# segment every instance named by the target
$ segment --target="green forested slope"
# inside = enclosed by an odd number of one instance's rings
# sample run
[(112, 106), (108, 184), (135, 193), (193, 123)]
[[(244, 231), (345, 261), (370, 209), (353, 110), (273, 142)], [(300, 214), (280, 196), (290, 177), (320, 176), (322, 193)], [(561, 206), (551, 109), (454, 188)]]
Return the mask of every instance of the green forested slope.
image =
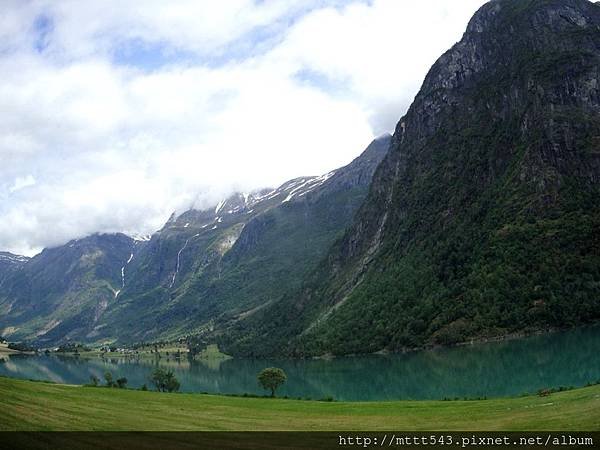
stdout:
[(309, 355), (328, 353), (342, 354), (405, 349), (539, 329), (572, 326), (600, 319), (600, 96), (598, 82), (600, 74), (600, 7), (586, 0), (496, 0), (484, 5), (471, 21), (463, 39), (441, 57), (431, 69), (410, 110), (398, 123), (390, 152), (375, 174), (370, 193), (352, 226), (302, 288), (270, 308), (234, 325), (222, 338), (222, 345), (232, 353)]

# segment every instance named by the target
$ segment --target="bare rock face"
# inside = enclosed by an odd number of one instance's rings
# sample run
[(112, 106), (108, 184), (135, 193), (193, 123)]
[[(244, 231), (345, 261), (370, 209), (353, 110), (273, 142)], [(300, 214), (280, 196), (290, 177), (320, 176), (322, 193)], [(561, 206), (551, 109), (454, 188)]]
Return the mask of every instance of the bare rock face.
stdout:
[[(471, 20), (462, 39), (435, 62), (407, 114), (398, 122), (389, 152), (375, 174), (370, 193), (349, 230), (302, 289), (246, 325), (240, 324), (224, 342), (234, 351), (246, 354), (287, 354), (355, 353), (410, 348), (436, 344), (450, 344), (473, 338), (525, 330), (576, 325), (600, 319), (600, 85), (600, 6), (585, 0), (492, 0), (481, 8)], [(256, 336), (255, 341), (236, 337), (245, 333)]]
[[(598, 182), (599, 160), (593, 150), (599, 143), (590, 142), (589, 151), (577, 155), (577, 136), (584, 134), (590, 139), (594, 139), (600, 105), (599, 88), (600, 8), (585, 0), (534, 1), (526, 8), (521, 1), (495, 0), (485, 5), (472, 19), (462, 40), (440, 58), (432, 68), (408, 113), (398, 124), (391, 152), (373, 183), (375, 193), (372, 202), (391, 202), (396, 188), (408, 193), (402, 186), (415, 176), (433, 168), (432, 159), (444, 154), (444, 135), (449, 133), (464, 134), (478, 129), (490, 134), (505, 126), (504, 136), (514, 145), (498, 149), (481, 167), (485, 172), (464, 172), (465, 166), (451, 160), (443, 173), (445, 178), (459, 178), (472, 186), (489, 185), (504, 174), (519, 140), (532, 149), (525, 155), (520, 174), (521, 181), (552, 196), (547, 187), (559, 188), (561, 177), (574, 175), (580, 177), (579, 181)], [(408, 212), (401, 209), (395, 212), (402, 220)], [(446, 198), (438, 197), (441, 208), (447, 204)], [(372, 235), (372, 227), (365, 227), (366, 235)], [(378, 217), (382, 218), (385, 212), (379, 211)], [(459, 158), (469, 157), (466, 151)]]

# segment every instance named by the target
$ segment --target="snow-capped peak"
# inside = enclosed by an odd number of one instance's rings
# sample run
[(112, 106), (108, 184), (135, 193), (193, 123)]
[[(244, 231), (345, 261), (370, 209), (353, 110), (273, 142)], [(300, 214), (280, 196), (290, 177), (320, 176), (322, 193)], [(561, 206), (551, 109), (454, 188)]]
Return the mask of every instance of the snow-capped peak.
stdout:
[(27, 262), (30, 258), (25, 256), (12, 254), (13, 253), (4, 252), (0, 252), (0, 261), (6, 261), (14, 263), (20, 263)]
[(218, 204), (215, 209), (215, 214), (216, 214), (222, 209), (226, 202), (226, 200), (221, 200)]

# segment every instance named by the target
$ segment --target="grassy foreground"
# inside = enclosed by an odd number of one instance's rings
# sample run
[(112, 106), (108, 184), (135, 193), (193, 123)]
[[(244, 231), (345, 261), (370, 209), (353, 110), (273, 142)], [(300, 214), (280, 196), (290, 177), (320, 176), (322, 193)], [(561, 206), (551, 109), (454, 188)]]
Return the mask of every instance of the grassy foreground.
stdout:
[(548, 397), (526, 397), (477, 401), (408, 401), (386, 402), (326, 402), (216, 396), (196, 394), (174, 394), (64, 385), (26, 381), (0, 377), (0, 410), (2, 414), (0, 430), (98, 430), (107, 431), (128, 430), (132, 431), (217, 430), (235, 431), (280, 430), (292, 431), (299, 430), (491, 430), (550, 430), (591, 431), (600, 430), (600, 385), (553, 394)]

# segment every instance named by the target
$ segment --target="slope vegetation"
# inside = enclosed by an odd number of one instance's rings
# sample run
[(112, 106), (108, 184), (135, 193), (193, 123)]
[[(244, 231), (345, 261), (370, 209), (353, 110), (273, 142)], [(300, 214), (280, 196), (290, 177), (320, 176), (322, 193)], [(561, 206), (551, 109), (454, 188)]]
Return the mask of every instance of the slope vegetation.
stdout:
[(374, 176), (370, 193), (348, 232), (300, 290), (252, 318), (237, 324), (220, 340), (230, 352), (249, 355), (279, 354), (310, 355), (327, 353), (348, 354), (422, 347), (538, 329), (572, 326), (600, 319), (600, 61), (600, 6), (585, 0), (494, 0), (483, 6), (472, 19), (461, 41), (444, 54), (432, 67), (407, 114), (398, 123), (389, 152)]

